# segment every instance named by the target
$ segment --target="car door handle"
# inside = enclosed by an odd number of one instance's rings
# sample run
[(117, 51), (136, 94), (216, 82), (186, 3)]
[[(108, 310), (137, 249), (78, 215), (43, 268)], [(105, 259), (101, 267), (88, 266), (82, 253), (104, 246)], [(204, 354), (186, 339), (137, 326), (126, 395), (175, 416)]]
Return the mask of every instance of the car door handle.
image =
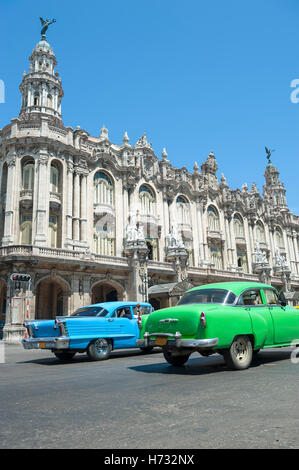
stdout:
[(115, 320), (111, 318), (108, 319), (109, 322), (113, 322)]

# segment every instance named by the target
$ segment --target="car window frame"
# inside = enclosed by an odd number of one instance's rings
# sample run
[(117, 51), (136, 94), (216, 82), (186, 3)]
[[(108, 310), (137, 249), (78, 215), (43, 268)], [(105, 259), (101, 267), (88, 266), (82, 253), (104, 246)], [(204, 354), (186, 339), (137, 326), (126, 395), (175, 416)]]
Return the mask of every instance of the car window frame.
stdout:
[[(279, 302), (279, 295), (276, 289), (275, 288), (267, 287), (263, 287), (262, 290), (265, 302), (265, 305), (269, 307), (277, 306), (281, 307), (281, 304)], [(272, 291), (276, 294), (277, 298), (277, 303), (275, 304), (269, 304), (267, 301), (266, 293), (267, 289), (268, 291)]]
[[(215, 305), (230, 306), (234, 306), (236, 301), (237, 301), (238, 297), (231, 289), (224, 289), (220, 288), (217, 290), (222, 290), (227, 292), (227, 293), (223, 302), (221, 303), (215, 303), (217, 302), (209, 303), (205, 303), (207, 304), (202, 303), (198, 303), (196, 302), (188, 304), (179, 304), (183, 296), (180, 298), (178, 303), (176, 304), (179, 305)], [(227, 302), (228, 297), (229, 299), (230, 294), (232, 294), (236, 297), (233, 303), (229, 304)], [(182, 295), (184, 295), (190, 292), (191, 293), (192, 291), (191, 289), (191, 291), (187, 291)], [(215, 288), (209, 288), (209, 290), (213, 290)], [(196, 289), (199, 291), (205, 289)]]
[[(109, 310), (103, 307), (92, 306), (89, 306), (85, 307), (81, 307), (74, 311), (70, 316), (70, 317), (87, 318), (104, 318), (108, 317), (110, 313)], [(79, 311), (86, 311), (88, 309), (92, 310), (91, 309), (94, 308), (101, 308), (102, 310), (107, 312), (106, 315), (103, 316), (98, 313), (102, 313), (103, 312), (99, 312), (95, 315), (78, 315)], [(85, 308), (86, 310), (84, 310)]]
[[(263, 294), (262, 289), (261, 287), (250, 287), (252, 288), (247, 288), (239, 294), (239, 295), (236, 300), (235, 306), (239, 307), (250, 308), (257, 307), (259, 308), (267, 306), (265, 303), (265, 297), (261, 294)], [(261, 301), (262, 299), (262, 304), (253, 305), (247, 304), (247, 305), (243, 303), (244, 304), (239, 303), (240, 298), (247, 292), (252, 291), (254, 290), (258, 290), (260, 295)]]
[[(111, 318), (118, 319), (126, 319), (130, 321), (134, 319), (134, 317), (132, 307), (131, 305), (127, 305), (123, 306), (119, 306), (115, 308), (111, 315)], [(129, 308), (131, 316), (131, 318), (125, 317), (127, 316), (121, 317), (116, 316), (116, 312), (119, 310), (122, 310), (127, 308)]]

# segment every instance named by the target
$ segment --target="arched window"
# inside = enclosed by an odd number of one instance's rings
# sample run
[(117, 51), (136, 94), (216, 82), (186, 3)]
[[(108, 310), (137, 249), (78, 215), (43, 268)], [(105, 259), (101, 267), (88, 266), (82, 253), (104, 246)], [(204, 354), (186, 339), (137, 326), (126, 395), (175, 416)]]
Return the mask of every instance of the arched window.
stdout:
[(53, 95), (49, 94), (47, 96), (47, 106), (48, 108), (52, 108), (53, 100), (52, 96)]
[(50, 191), (55, 193), (59, 193), (59, 171), (57, 167), (53, 164), (51, 165), (50, 176)]
[(284, 244), (283, 235), (279, 227), (276, 227), (274, 233), (275, 246), (279, 248), (284, 248)]
[(245, 248), (237, 247), (237, 263), (238, 267), (242, 269), (242, 272), (248, 273), (248, 267), (246, 250)]
[(30, 161), (28, 161), (24, 163), (22, 173), (22, 189), (25, 190), (33, 190), (34, 184), (34, 162)]
[(58, 225), (57, 216), (55, 215), (51, 215), (51, 213), (49, 217), (48, 234), (48, 243), (50, 247), (55, 248), (57, 247), (57, 241)]
[(183, 197), (182, 196), (178, 196), (176, 200), (176, 204), (178, 221), (179, 224), (190, 224), (190, 209), (188, 201)]
[(219, 231), (220, 229), (219, 214), (217, 210), (212, 206), (209, 206), (207, 210), (208, 212), (208, 226), (209, 230), (214, 231)]
[(157, 261), (158, 259), (158, 247), (157, 240), (153, 239), (149, 240), (146, 240), (146, 244), (148, 249), (148, 251), (147, 255), (149, 260)]
[(234, 217), (233, 222), (234, 220), (234, 231), (235, 237), (239, 238), (243, 238), (244, 236), (244, 226), (242, 218), (237, 214), (235, 214)]
[(108, 220), (103, 223), (97, 223), (95, 227), (94, 238), (94, 249), (96, 254), (106, 255), (111, 256), (115, 256), (115, 234), (114, 225), (112, 219), (111, 222)]
[(256, 224), (256, 240), (261, 243), (265, 243), (266, 242), (264, 226), (263, 225), (260, 221), (257, 221)]
[(103, 204), (114, 205), (114, 189), (112, 181), (104, 172), (98, 171), (94, 177), (94, 204)]
[(146, 185), (142, 185), (139, 189), (139, 195), (141, 207), (141, 214), (144, 215), (155, 215), (155, 198), (154, 194), (151, 189), (147, 186)]
[(37, 91), (35, 94), (34, 92), (34, 106), (40, 106), (40, 95)]
[(32, 241), (32, 214), (30, 213), (22, 213), (20, 217), (20, 244), (25, 245), (31, 245)]

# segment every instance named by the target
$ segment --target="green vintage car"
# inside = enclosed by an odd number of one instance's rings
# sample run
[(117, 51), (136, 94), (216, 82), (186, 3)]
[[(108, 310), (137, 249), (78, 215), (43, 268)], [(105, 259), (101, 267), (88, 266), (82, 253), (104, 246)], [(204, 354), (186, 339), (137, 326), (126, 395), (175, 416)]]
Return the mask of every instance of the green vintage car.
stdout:
[(173, 365), (183, 365), (192, 353), (196, 351), (205, 356), (215, 353), (222, 354), (227, 365), (233, 369), (247, 369), (251, 363), (253, 355), (261, 349), (289, 346), (295, 340), (299, 340), (299, 310), (293, 307), (287, 306), (285, 300), (274, 287), (266, 284), (247, 282), (224, 282), (199, 286), (187, 291), (176, 306), (159, 310), (151, 314), (148, 320), (143, 340), (138, 341), (142, 347), (158, 346), (162, 348), (166, 361)]

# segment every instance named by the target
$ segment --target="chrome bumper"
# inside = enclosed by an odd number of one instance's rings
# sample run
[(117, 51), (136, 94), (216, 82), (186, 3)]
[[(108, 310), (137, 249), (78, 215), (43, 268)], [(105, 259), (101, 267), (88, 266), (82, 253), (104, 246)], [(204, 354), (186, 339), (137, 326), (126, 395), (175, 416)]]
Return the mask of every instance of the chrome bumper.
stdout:
[(61, 337), (29, 338), (23, 338), (22, 342), (24, 349), (58, 349), (56, 350), (68, 349), (70, 340), (68, 337), (61, 336)]
[(155, 340), (151, 337), (160, 338), (168, 338), (167, 342), (164, 347), (187, 348), (197, 349), (204, 348), (204, 349), (213, 347), (218, 344), (218, 338), (202, 339), (182, 339), (181, 333), (177, 332), (175, 334), (163, 333), (154, 333), (150, 334), (146, 332), (144, 335), (144, 339), (137, 340), (137, 346), (142, 347), (155, 346)]

